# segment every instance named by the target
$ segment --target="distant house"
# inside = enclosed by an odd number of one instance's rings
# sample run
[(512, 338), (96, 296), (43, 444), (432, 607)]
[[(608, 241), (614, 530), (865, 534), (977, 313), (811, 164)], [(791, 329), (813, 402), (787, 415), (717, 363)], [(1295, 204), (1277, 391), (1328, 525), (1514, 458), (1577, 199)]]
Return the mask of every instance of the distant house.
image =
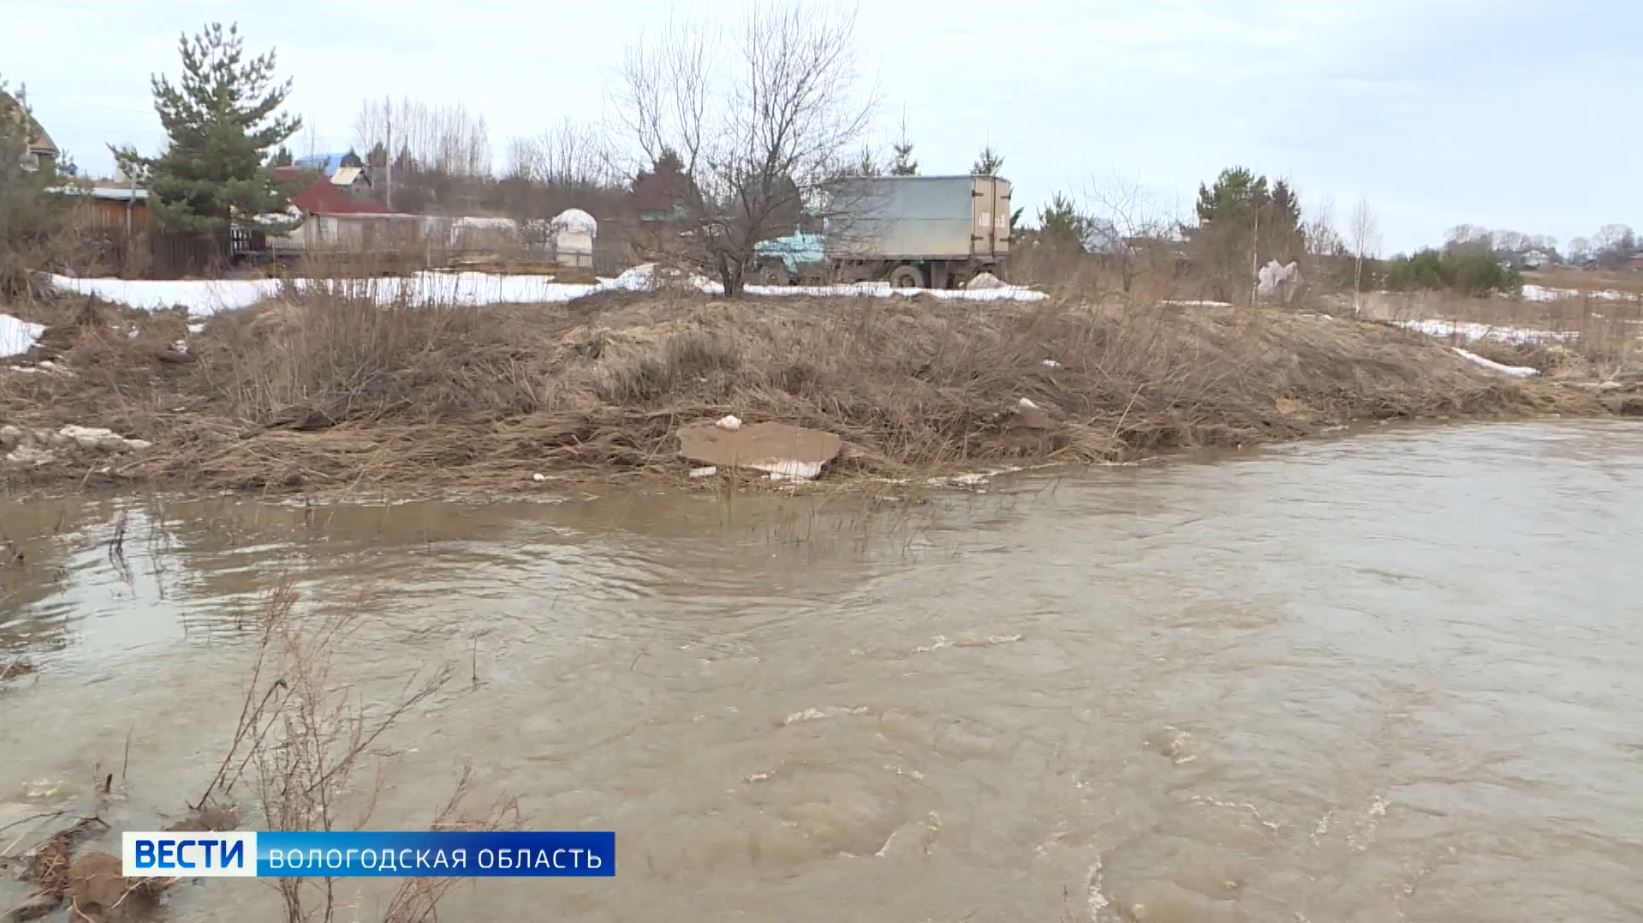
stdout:
[[(25, 170), (53, 170), (61, 153), (39, 121), (30, 118), (30, 140), (27, 148), (22, 157), (22, 163)], [(0, 116), (19, 122), (24, 118), (24, 109), (17, 99), (4, 91), (0, 91)]]
[(360, 194), (372, 186), (368, 171), (362, 167), (349, 166), (340, 168), (331, 175), (329, 179), (333, 186), (347, 190), (355, 194)]
[(333, 182), (334, 176), (316, 175), (317, 171), (292, 166), (274, 168), (275, 181), (286, 183), (309, 181), (288, 195), (292, 218), (300, 218), (301, 224), (289, 234), (267, 237), (267, 249), (275, 255), (298, 253), (383, 253), (400, 254), (417, 251), (420, 246), (420, 220), (417, 216), (394, 213), (380, 203), (351, 196), (345, 188)]
[(296, 168), (318, 173), (328, 178), (347, 167), (363, 168), (367, 165), (353, 150), (347, 152), (318, 154), (295, 158), (293, 164)]
[(1643, 251), (1640, 251), (1629, 258), (1627, 263), (1628, 269), (1632, 271), (1643, 272)]
[(357, 195), (372, 187), (370, 172), (366, 164), (353, 150), (341, 153), (320, 154), (297, 158), (292, 163), (296, 170), (318, 174), (336, 186)]
[(1552, 265), (1554, 261), (1551, 255), (1542, 250), (1532, 249), (1522, 255), (1521, 262), (1523, 268), (1534, 270), (1542, 269)]

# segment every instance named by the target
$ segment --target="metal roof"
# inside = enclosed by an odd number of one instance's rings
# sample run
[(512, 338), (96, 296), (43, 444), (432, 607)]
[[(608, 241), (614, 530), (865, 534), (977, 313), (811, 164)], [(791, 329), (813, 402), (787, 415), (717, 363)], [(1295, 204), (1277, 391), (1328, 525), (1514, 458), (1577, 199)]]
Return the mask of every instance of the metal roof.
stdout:
[(341, 168), (342, 162), (349, 152), (345, 151), (335, 153), (317, 154), (294, 158), (294, 166), (305, 169), (321, 171), (325, 176), (330, 176)]
[(112, 201), (146, 200), (149, 196), (149, 191), (141, 188), (131, 188), (126, 186), (96, 185), (88, 187), (70, 185), (57, 187), (48, 190), (58, 194), (87, 197)]

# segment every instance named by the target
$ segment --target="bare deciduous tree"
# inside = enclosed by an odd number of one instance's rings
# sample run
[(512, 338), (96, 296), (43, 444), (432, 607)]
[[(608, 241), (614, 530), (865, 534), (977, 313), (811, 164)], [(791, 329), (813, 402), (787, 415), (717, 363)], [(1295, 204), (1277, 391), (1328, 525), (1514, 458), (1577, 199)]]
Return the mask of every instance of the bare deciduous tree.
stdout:
[(1305, 254), (1310, 257), (1335, 257), (1345, 253), (1345, 244), (1334, 227), (1333, 202), (1326, 195), (1306, 211), (1309, 216), (1302, 226)]
[(621, 72), (617, 106), (640, 160), (635, 175), (674, 153), (683, 167), (681, 233), (666, 236), (672, 255), (720, 278), (729, 297), (740, 295), (760, 241), (792, 232), (803, 208), (824, 202), (830, 183), (861, 142), (873, 109), (872, 100), (858, 95), (853, 15), (830, 15), (792, 2), (782, 7), (754, 7), (731, 49), (721, 52), (719, 36), (698, 24), (671, 24), (655, 45), (641, 41), (630, 49)]
[(1091, 205), (1089, 220), (1091, 231), (1088, 248), (1105, 256), (1119, 271), (1123, 292), (1130, 292), (1138, 276), (1147, 271), (1157, 269), (1173, 261), (1174, 245), (1172, 232), (1178, 221), (1147, 194), (1138, 180), (1115, 175), (1104, 184), (1092, 184), (1086, 194)]
[(355, 120), (355, 139), (360, 150), (371, 151), (381, 148), (391, 160), (404, 155), (412, 169), (454, 176), (488, 176), (491, 172), (492, 154), (487, 123), (483, 115), (470, 113), (464, 105), (434, 106), (407, 98), (396, 102), (384, 97), (381, 101), (367, 100)]
[(514, 138), (509, 144), (508, 176), (550, 186), (565, 188), (592, 188), (607, 185), (612, 181), (611, 156), (601, 135), (593, 129), (567, 119), (534, 138)]
[(1371, 257), (1379, 244), (1377, 226), (1366, 198), (1361, 198), (1354, 209), (1351, 220), (1352, 247), (1354, 254), (1354, 312), (1361, 312), (1361, 297), (1363, 286), (1363, 267), (1366, 256)]

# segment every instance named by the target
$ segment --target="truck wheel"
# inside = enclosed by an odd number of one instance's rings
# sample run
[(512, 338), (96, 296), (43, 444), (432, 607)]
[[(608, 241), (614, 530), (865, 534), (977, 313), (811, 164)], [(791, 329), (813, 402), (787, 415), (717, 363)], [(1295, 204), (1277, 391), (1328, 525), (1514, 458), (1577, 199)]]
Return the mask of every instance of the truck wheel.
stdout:
[(766, 264), (758, 269), (756, 275), (758, 284), (768, 286), (783, 286), (791, 283), (785, 267), (777, 264)]
[(894, 268), (889, 275), (889, 283), (892, 288), (900, 289), (905, 288), (922, 288), (926, 286), (923, 274), (917, 266), (910, 264), (901, 264)]

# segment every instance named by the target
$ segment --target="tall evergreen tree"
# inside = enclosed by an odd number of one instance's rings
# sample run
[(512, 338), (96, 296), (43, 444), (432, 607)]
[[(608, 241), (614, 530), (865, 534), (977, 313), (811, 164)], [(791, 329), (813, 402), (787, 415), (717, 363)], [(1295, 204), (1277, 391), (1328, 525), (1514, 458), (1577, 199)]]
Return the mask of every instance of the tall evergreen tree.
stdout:
[(1210, 188), (1200, 184), (1196, 206), (1196, 210), (1200, 225), (1243, 223), (1253, 227), (1253, 209), (1265, 207), (1270, 197), (1266, 179), (1243, 167), (1224, 168)]
[(1305, 251), (1305, 241), (1302, 226), (1302, 215), (1298, 197), (1285, 179), (1279, 179), (1272, 185), (1270, 200), (1261, 217), (1260, 246), (1262, 258), (1286, 262), (1300, 259)]
[(654, 162), (653, 167), (654, 172), (678, 174), (683, 172), (685, 168), (683, 161), (677, 151), (670, 147), (664, 147)]
[[(193, 38), (183, 36), (178, 43), (184, 69), (178, 85), (158, 74), (151, 81), (156, 110), (168, 136), (168, 146), (158, 157), (144, 157), (130, 147), (112, 149), (123, 171), (147, 177), (153, 213), (167, 228), (202, 237), (224, 239), (232, 225), (259, 216), (285, 212), (286, 200), (273, 181), (267, 152), (289, 139), (300, 127), (300, 119), (278, 112), (290, 91), (291, 81), (274, 82), (274, 51), (247, 59), (237, 27), (211, 23)], [(293, 223), (259, 223), (261, 230), (283, 234), (297, 225)]]
[(846, 168), (846, 174), (865, 177), (876, 177), (882, 175), (883, 171), (876, 161), (871, 147), (864, 145), (861, 150), (856, 163)]
[(1302, 260), (1305, 255), (1305, 238), (1299, 198), (1286, 179), (1269, 184), (1267, 177), (1240, 166), (1222, 170), (1211, 186), (1200, 184), (1196, 205), (1198, 224), (1190, 233), (1202, 265), (1212, 274), (1221, 297), (1234, 297), (1248, 286), (1253, 262)]
[(971, 175), (996, 175), (1003, 169), (1004, 158), (1000, 155), (988, 144), (981, 151), (971, 169)]
[(271, 157), (269, 163), (273, 167), (291, 166), (294, 162), (294, 158), (292, 153), (288, 147), (282, 144)]
[(1061, 250), (1083, 252), (1090, 227), (1089, 218), (1078, 213), (1072, 201), (1060, 193), (1056, 193), (1048, 205), (1039, 210), (1039, 238), (1046, 244)]
[(905, 116), (901, 123), (898, 140), (892, 145), (893, 158), (889, 168), (889, 174), (893, 176), (912, 176), (918, 174), (918, 163), (913, 157), (914, 146), (908, 135)]

